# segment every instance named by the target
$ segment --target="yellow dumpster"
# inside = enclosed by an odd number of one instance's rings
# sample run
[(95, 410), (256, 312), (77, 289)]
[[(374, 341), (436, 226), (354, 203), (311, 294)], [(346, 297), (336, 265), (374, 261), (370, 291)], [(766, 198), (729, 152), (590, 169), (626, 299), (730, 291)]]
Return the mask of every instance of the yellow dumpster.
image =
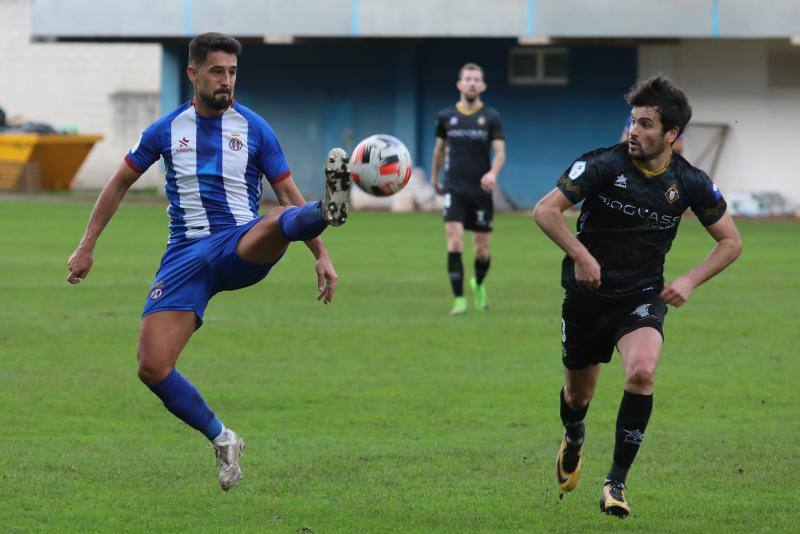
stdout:
[(34, 134), (0, 133), (0, 190), (32, 190), (43, 189), (64, 190), (69, 189), (78, 170), (93, 146), (102, 136), (88, 135)]

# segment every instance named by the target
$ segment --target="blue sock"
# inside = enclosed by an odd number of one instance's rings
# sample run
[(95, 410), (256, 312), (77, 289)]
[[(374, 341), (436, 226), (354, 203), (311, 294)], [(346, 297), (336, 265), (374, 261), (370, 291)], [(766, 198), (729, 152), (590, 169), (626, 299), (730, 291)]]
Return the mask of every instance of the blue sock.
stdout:
[(150, 386), (151, 391), (158, 396), (169, 411), (188, 425), (201, 432), (211, 441), (218, 436), (222, 429), (222, 424), (207, 404), (195, 386), (184, 377), (177, 369), (173, 369), (169, 375), (157, 384)]
[(289, 241), (304, 241), (312, 239), (320, 235), (327, 225), (322, 215), (321, 203), (318, 201), (305, 204), (301, 207), (294, 206), (289, 208), (279, 216), (278, 222), (282, 234)]

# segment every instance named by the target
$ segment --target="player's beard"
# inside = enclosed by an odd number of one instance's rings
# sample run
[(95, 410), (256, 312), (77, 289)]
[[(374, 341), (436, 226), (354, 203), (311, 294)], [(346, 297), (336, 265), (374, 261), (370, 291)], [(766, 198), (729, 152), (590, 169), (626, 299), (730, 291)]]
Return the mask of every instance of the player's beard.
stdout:
[(653, 143), (653, 144), (649, 149), (645, 149), (643, 145), (639, 143), (636, 151), (631, 151), (630, 143), (628, 147), (628, 154), (631, 159), (641, 161), (645, 161), (654, 159), (661, 155), (668, 147), (668, 145), (664, 139), (659, 139)]
[(230, 106), (231, 100), (229, 92), (221, 92), (213, 94), (208, 94), (203, 92), (199, 92), (200, 97), (206, 105), (216, 110), (223, 110)]
[(476, 93), (472, 94), (468, 93), (465, 93), (464, 96), (465, 100), (470, 104), (472, 104), (477, 101), (479, 95)]

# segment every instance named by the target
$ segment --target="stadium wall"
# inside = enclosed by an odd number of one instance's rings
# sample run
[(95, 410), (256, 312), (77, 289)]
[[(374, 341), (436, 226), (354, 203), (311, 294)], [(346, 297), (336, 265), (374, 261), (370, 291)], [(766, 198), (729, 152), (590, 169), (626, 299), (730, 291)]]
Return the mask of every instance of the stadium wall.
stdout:
[[(644, 45), (639, 48), (639, 76), (647, 76), (661, 70), (686, 90), (693, 108), (693, 123), (728, 124), (729, 132), (714, 179), (725, 193), (741, 192), (778, 191), (789, 198), (795, 206), (800, 205), (800, 183), (795, 156), (798, 140), (797, 126), (800, 122), (800, 48), (789, 44), (786, 40), (688, 40), (669, 45)], [(707, 144), (706, 139), (699, 139), (701, 133), (690, 128), (685, 139), (686, 153), (690, 161), (696, 158)]]
[[(24, 0), (1, 0), (0, 5), (0, 63), (2, 70), (0, 89), (0, 104), (10, 119), (18, 115), (29, 121), (48, 123), (57, 128), (73, 126), (82, 134), (99, 134), (105, 137), (92, 150), (76, 176), (74, 188), (97, 188), (107, 180), (144, 127), (157, 117), (160, 86), (160, 46), (155, 44), (61, 43), (31, 43), (29, 33), (28, 2)], [(137, 183), (138, 187), (153, 186), (163, 181), (159, 170), (155, 167)]]

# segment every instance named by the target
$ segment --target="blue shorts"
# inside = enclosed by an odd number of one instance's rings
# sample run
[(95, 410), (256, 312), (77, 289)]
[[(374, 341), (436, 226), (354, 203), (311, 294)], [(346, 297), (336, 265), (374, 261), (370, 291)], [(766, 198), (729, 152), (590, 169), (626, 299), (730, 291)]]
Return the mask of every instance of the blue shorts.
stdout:
[(175, 310), (192, 310), (196, 315), (198, 328), (200, 327), (205, 309), (209, 300), (218, 292), (240, 289), (254, 284), (265, 278), (274, 264), (255, 264), (242, 259), (235, 251), (241, 237), (253, 226), (264, 217), (262, 216), (243, 225), (218, 232), (203, 238), (168, 245), (147, 298), (142, 317), (158, 311)]

